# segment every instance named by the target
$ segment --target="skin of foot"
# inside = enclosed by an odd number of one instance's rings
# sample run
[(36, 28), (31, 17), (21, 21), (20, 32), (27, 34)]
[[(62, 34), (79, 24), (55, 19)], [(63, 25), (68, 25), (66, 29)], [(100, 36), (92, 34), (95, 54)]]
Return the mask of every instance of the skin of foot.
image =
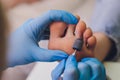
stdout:
[(109, 53), (113, 43), (112, 42), (110, 38), (105, 34), (101, 32), (98, 32), (93, 34), (96, 38), (96, 45), (94, 51), (93, 51), (95, 55), (95, 57), (101, 61), (105, 61), (103, 60), (105, 59), (108, 54), (109, 56)]
[(76, 53), (76, 57), (78, 61), (85, 57), (94, 57), (94, 51), (96, 43), (96, 39), (92, 32), (93, 31), (89, 28), (87, 28), (85, 22), (81, 21), (78, 21), (80, 22), (76, 25), (68, 25), (62, 22), (55, 22), (51, 24), (50, 29), (50, 38), (48, 46), (48, 49), (55, 50), (61, 50), (65, 52), (70, 55), (74, 52), (74, 49), (72, 47), (74, 43), (74, 41), (78, 38), (82, 38), (84, 42), (83, 45), (82, 49), (81, 51), (77, 51)]

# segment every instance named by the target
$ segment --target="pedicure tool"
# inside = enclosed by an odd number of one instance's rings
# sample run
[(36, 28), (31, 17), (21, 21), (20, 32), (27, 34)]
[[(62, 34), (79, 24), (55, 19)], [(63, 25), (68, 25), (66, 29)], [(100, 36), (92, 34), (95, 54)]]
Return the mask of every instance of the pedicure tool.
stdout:
[[(83, 44), (83, 39), (81, 38), (77, 38), (79, 39), (76, 39), (73, 45), (73, 49), (76, 50), (71, 54), (74, 56), (75, 56), (77, 51), (81, 51)], [(62, 80), (63, 75), (62, 74), (60, 80)]]
[(79, 39), (76, 39), (73, 45), (73, 49), (75, 50), (72, 55), (74, 55), (75, 56), (77, 51), (81, 51), (83, 44), (83, 39), (81, 38), (77, 38)]

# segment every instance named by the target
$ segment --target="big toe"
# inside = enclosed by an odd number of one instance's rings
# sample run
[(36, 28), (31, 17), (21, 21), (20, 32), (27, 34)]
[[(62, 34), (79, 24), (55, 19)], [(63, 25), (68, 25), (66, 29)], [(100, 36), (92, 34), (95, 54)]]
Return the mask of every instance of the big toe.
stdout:
[(75, 34), (76, 38), (82, 38), (83, 36), (83, 34), (86, 29), (86, 25), (84, 21), (79, 21), (79, 22), (76, 27)]

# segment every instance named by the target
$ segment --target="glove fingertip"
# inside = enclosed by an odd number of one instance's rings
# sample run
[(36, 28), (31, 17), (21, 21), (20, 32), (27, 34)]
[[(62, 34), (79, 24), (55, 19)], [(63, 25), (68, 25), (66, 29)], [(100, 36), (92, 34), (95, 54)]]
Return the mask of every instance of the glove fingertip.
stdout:
[(67, 60), (68, 61), (73, 61), (71, 62), (75, 61), (76, 61), (76, 60), (75, 56), (71, 55), (70, 55)]
[(70, 65), (77, 66), (77, 62), (75, 56), (71, 55), (70, 55), (67, 60), (66, 62), (66, 66)]
[(58, 80), (63, 72), (65, 67), (65, 59), (63, 59), (57, 66), (51, 73), (52, 79), (54, 80)]

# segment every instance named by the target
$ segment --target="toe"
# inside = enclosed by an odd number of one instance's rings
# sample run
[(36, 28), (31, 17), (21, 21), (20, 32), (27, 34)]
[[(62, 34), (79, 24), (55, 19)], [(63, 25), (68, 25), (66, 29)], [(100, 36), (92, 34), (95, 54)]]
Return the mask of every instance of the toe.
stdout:
[(53, 22), (50, 27), (50, 37), (54, 38), (63, 36), (66, 28), (67, 28), (67, 24), (63, 22)]
[(95, 36), (93, 36), (92, 30), (89, 28), (87, 28), (84, 33), (83, 35), (84, 41), (83, 50), (86, 56), (91, 57), (95, 56), (94, 55), (93, 51), (94, 51), (96, 43), (96, 39)]
[(93, 31), (89, 28), (87, 28), (84, 33), (83, 35), (84, 41), (84, 42), (88, 41), (86, 40), (93, 35), (92, 32)]
[(76, 38), (82, 38), (82, 36), (84, 32), (86, 29), (86, 25), (84, 21), (79, 21), (79, 23), (77, 24), (75, 32)]
[(93, 37), (88, 38), (87, 42), (89, 46), (89, 48), (93, 50), (94, 49), (96, 44), (96, 40), (95, 36), (91, 36)]

